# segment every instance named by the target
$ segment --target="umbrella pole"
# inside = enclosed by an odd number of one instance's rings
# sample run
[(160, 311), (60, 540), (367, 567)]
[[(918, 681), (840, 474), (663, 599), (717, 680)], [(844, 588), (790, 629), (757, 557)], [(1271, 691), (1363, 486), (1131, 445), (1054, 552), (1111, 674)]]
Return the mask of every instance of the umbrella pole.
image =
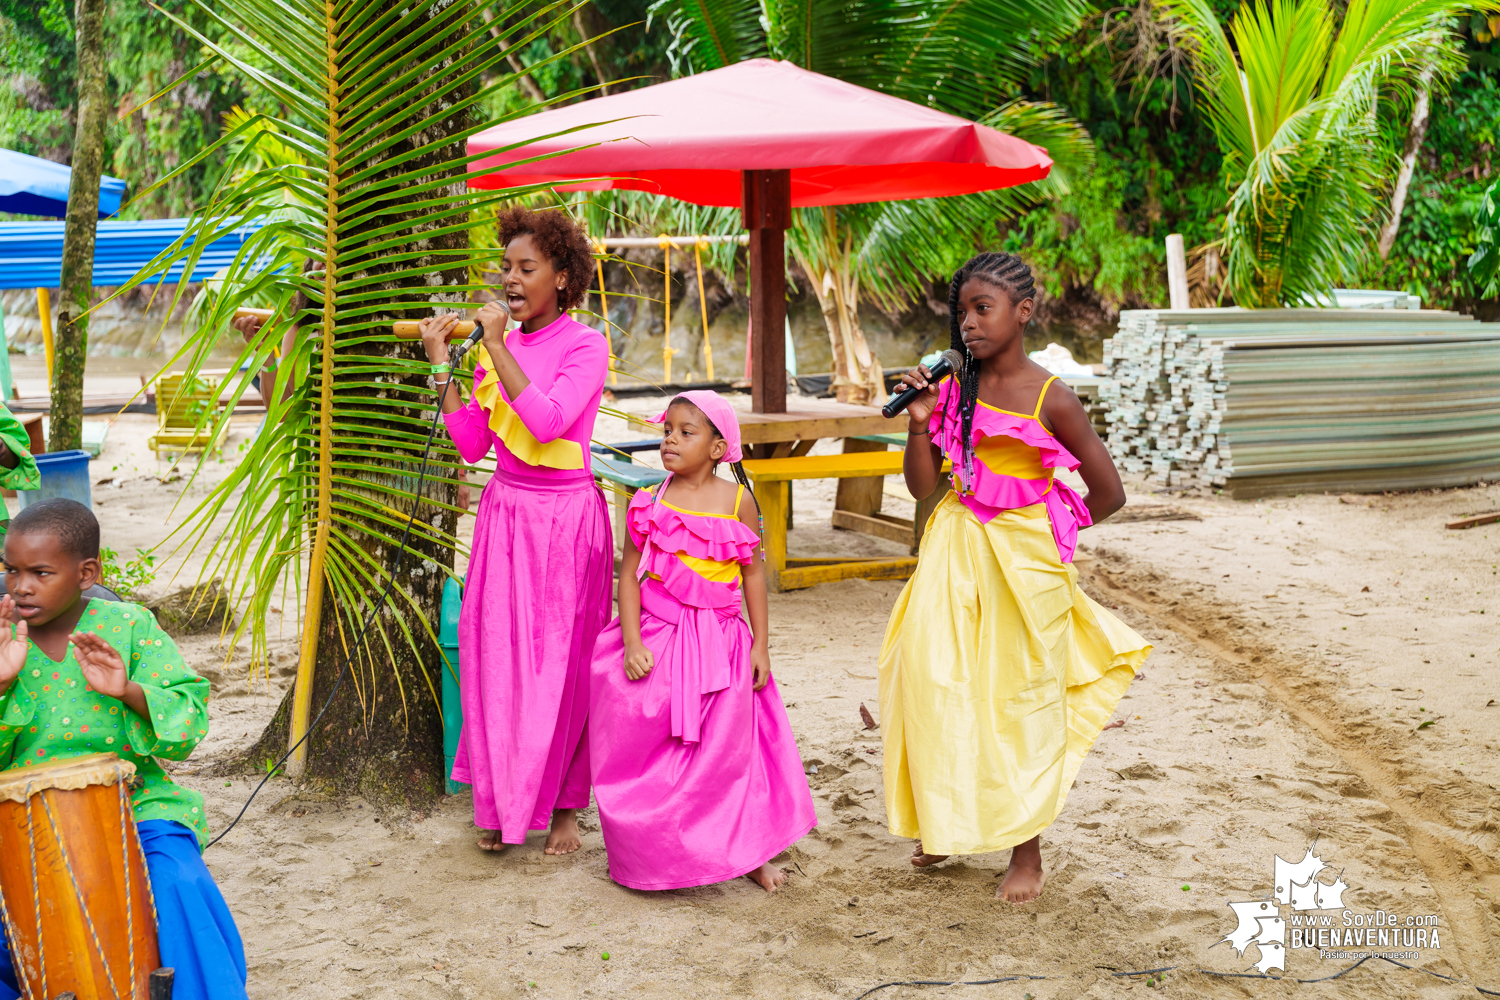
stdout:
[(786, 318), (785, 234), (791, 223), (790, 170), (747, 170), (742, 172), (742, 211), (744, 224), (749, 233), (751, 332), (751, 379), (752, 411), (759, 413), (786, 413), (785, 323)]

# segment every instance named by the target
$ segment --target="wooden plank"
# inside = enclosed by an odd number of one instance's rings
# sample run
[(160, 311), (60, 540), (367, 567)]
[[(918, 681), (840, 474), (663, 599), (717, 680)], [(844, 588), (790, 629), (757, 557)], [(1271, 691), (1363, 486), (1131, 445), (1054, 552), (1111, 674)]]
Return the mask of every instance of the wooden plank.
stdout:
[(1446, 528), (1450, 530), (1458, 530), (1500, 522), (1500, 510), (1468, 516), (1446, 522)]
[(906, 580), (916, 568), (917, 558), (907, 557), (889, 560), (872, 560), (838, 563), (829, 565), (787, 569), (780, 574), (780, 592), (810, 587), (823, 583), (849, 579), (884, 580)]
[(883, 452), (812, 456), (746, 461), (743, 467), (755, 483), (815, 478), (837, 478), (881, 476), (899, 474), (902, 470), (903, 452)]
[(844, 510), (836, 509), (832, 512), (831, 525), (837, 529), (851, 530), (896, 542), (912, 548), (915, 544), (915, 533), (912, 521), (887, 515), (872, 516)]
[(742, 442), (748, 444), (834, 437), (843, 438), (871, 434), (902, 432), (904, 416), (888, 419), (882, 416), (878, 408), (830, 402), (780, 413), (739, 413)]
[[(835, 510), (846, 511), (861, 515), (873, 515), (881, 510), (884, 488), (884, 477), (852, 477), (839, 480), (836, 485)], [(889, 451), (887, 443), (857, 438), (846, 438), (843, 443), (843, 454), (872, 453), (884, 453)]]

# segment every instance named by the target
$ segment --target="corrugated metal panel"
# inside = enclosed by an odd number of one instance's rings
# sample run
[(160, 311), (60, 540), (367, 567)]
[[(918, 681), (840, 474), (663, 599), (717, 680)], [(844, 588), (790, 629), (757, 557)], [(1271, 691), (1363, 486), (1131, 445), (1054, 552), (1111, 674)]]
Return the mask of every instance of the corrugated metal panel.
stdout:
[[(98, 224), (92, 282), (97, 286), (118, 286), (130, 280), (149, 262), (183, 236), (189, 219), (169, 219), (142, 221), (103, 221)], [(64, 222), (12, 222), (0, 224), (0, 288), (59, 287)], [(252, 223), (236, 229), (211, 243), (198, 261), (193, 273), (186, 280), (203, 280), (231, 262), (247, 238), (260, 227)], [(179, 261), (164, 278), (169, 282), (182, 281), (184, 264)]]
[(1147, 473), (1161, 486), (1221, 486), (1237, 497), (1320, 491), (1367, 491), (1460, 485), (1500, 476), (1500, 324), (1481, 324), (1466, 316), (1437, 310), (1276, 310), (1130, 311), (1122, 314), (1120, 330), (1105, 348), (1110, 377), (1100, 391), (1108, 406), (1109, 448), (1124, 470)]

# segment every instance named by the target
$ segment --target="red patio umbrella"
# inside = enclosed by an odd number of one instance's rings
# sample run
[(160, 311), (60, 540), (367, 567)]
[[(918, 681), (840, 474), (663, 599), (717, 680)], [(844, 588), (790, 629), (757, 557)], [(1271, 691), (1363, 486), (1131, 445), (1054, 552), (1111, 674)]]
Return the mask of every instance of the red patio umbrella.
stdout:
[[(985, 126), (799, 68), (788, 62), (757, 58), (717, 70), (575, 104), (509, 122), (469, 139), (470, 155), (495, 150), (498, 155), (472, 164), (471, 172), (515, 162), (515, 168), (471, 178), (470, 185), (483, 188), (545, 183), (567, 190), (646, 190), (698, 204), (741, 207), (750, 238), (752, 357), (752, 404), (755, 412), (784, 412), (785, 230), (791, 225), (791, 208), (957, 195), (1009, 187), (1046, 177), (1052, 164), (1045, 150)], [(532, 163), (518, 162), (590, 144), (599, 144)], [(567, 132), (553, 138), (529, 142), (534, 136)]]

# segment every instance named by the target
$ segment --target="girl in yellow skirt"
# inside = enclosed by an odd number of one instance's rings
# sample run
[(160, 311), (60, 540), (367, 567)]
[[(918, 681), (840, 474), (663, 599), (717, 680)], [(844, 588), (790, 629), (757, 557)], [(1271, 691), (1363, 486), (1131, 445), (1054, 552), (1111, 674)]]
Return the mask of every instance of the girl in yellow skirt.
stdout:
[[(1034, 900), (1044, 884), (1038, 834), (1056, 819), (1083, 759), (1149, 652), (1151, 645), (1079, 590), (1072, 560), (1078, 529), (1102, 520), (1124, 504), (1124, 490), (1111, 458), (1074, 393), (1025, 355), (1022, 334), (1035, 309), (1031, 269), (1014, 255), (987, 253), (973, 258), (954, 276), (950, 290), (952, 348), (964, 358), (961, 371), (937, 384), (923, 365), (903, 376), (904, 384), (927, 390), (911, 404), (903, 473), (912, 496), (925, 498), (938, 488), (944, 456), (952, 461), (954, 490), (939, 504), (926, 527), (917, 568), (895, 605), (880, 656), (880, 689), (885, 755), (885, 795), (891, 833), (918, 840), (911, 863), (924, 868), (950, 856), (1013, 848), (1010, 866), (996, 896), (1017, 904)], [(1054, 476), (1058, 467), (1079, 471), (1090, 492), (1084, 498)]]

